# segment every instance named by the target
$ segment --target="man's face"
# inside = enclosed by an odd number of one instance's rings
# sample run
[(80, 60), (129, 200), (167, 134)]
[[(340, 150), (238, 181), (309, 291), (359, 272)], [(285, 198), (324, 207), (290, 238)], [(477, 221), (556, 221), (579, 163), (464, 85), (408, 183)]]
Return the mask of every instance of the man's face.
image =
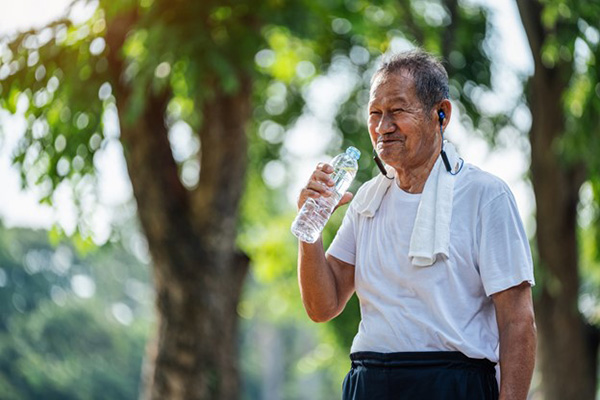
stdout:
[(372, 85), (370, 93), (368, 126), (372, 143), (380, 157), (385, 163), (395, 168), (410, 169), (420, 166), (428, 162), (434, 153), (440, 151), (441, 141), (439, 134), (439, 126), (435, 117), (435, 110), (424, 110), (423, 106), (417, 96), (412, 76), (405, 72), (401, 71), (397, 73), (379, 74)]

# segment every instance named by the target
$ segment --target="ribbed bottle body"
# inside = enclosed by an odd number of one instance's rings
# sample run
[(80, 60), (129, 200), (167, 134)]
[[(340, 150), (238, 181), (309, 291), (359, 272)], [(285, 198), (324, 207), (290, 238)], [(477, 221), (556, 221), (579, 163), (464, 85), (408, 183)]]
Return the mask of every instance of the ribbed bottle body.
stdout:
[(330, 197), (308, 198), (298, 213), (292, 225), (291, 231), (299, 240), (310, 243), (316, 242), (335, 208), (341, 199), (343, 195), (348, 189), (354, 178), (358, 169), (357, 161), (360, 156), (360, 151), (350, 146), (347, 151), (335, 157), (331, 163), (334, 169), (331, 178), (334, 182), (334, 186), (328, 189), (333, 193)]

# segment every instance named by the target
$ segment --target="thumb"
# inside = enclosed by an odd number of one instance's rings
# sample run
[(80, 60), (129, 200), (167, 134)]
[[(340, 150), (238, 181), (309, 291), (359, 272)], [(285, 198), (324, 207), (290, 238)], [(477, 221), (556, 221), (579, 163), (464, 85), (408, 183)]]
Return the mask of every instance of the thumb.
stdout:
[(338, 202), (338, 207), (342, 206), (348, 203), (352, 200), (353, 196), (354, 195), (350, 192), (346, 192), (342, 197), (340, 200), (339, 204)]

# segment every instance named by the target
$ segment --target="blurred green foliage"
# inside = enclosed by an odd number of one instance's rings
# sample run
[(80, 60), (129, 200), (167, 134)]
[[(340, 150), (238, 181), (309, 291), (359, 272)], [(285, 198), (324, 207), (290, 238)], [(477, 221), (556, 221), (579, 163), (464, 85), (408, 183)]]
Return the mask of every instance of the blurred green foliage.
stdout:
[[(545, 38), (541, 62), (548, 66), (557, 66), (558, 73), (568, 76), (569, 81), (562, 98), (565, 121), (565, 131), (556, 146), (556, 152), (566, 164), (583, 165), (591, 188), (592, 199), (596, 205), (587, 216), (596, 226), (600, 225), (600, 213), (597, 206), (600, 202), (600, 128), (600, 27), (597, 22), (600, 14), (600, 3), (573, 0), (565, 2), (555, 0), (546, 2), (544, 9), (544, 22), (550, 34)], [(596, 241), (595, 246), (600, 249), (600, 232), (596, 228), (595, 235)]]
[(49, 244), (47, 232), (22, 229), (7, 229), (0, 225), (0, 353), (0, 397), (7, 400), (44, 399), (133, 399), (137, 396), (145, 344), (152, 321), (151, 308), (153, 293), (148, 283), (147, 268), (130, 253), (118, 245), (107, 246), (83, 257), (79, 256), (74, 246), (64, 241), (56, 247)]
[[(134, 399), (138, 397), (145, 347), (154, 323), (153, 308), (154, 295), (149, 276), (149, 266), (132, 255), (131, 243), (105, 245), (83, 255), (68, 241), (49, 244), (49, 232), (24, 229), (8, 229), (0, 226), (0, 369), (0, 398), (9, 400), (46, 399)], [(252, 400), (263, 398), (269, 387), (268, 378), (280, 385), (280, 394), (287, 399), (302, 398), (307, 381), (314, 387), (314, 398), (326, 400), (337, 396), (341, 371), (331, 370), (332, 358), (345, 359), (344, 351), (337, 350), (334, 337), (325, 337), (303, 316), (291, 262), (285, 270), (290, 276), (252, 278), (248, 280), (243, 299), (238, 308), (241, 322), (240, 343), (240, 366), (243, 384), (243, 399)], [(280, 235), (288, 230), (288, 221), (283, 220)], [(273, 376), (273, 368), (280, 372)]]
[[(354, 81), (347, 83), (350, 94), (337, 114), (337, 137), (328, 150), (333, 154), (350, 141), (366, 151), (371, 148), (364, 130), (363, 111), (369, 76), (379, 57), (394, 44), (404, 46), (416, 43), (451, 60), (448, 66), (459, 107), (464, 108), (464, 124), (487, 127), (511, 123), (500, 116), (480, 115), (476, 93), (490, 89), (490, 68), (484, 42), (487, 32), (485, 9), (480, 6), (449, 1), (384, 1), (374, 4), (362, 0), (326, 1), (305, 0), (289, 3), (274, 1), (239, 2), (233, 1), (178, 2), (129, 0), (125, 2), (101, 1), (90, 19), (74, 25), (67, 17), (39, 30), (33, 30), (0, 41), (0, 107), (24, 115), (28, 127), (13, 160), (21, 172), (23, 185), (39, 187), (44, 202), (52, 203), (54, 191), (61, 182), (68, 181), (77, 198), (88, 198), (95, 181), (94, 155), (120, 134), (114, 124), (118, 101), (123, 124), (131, 123), (143, 109), (148, 93), (168, 93), (169, 101), (166, 118), (169, 127), (182, 121), (196, 132), (203, 120), (202, 102), (211, 98), (216, 86), (229, 93), (239, 89), (239, 76), (253, 76), (254, 110), (249, 130), (251, 167), (261, 171), (269, 161), (281, 159), (284, 136), (265, 139), (259, 133), (261, 127), (291, 128), (305, 109), (305, 93), (316, 76), (347, 70)], [(127, 99), (116, 99), (110, 61), (117, 53), (125, 57), (124, 71), (117, 84), (131, 86), (131, 92)], [(121, 48), (111, 48), (110, 28), (131, 29)], [(84, 238), (90, 233), (83, 214), (77, 229)], [(192, 150), (186, 159), (176, 160), (181, 168), (198, 154)], [(90, 213), (90, 207), (80, 206), (81, 214)], [(368, 171), (360, 176), (361, 183), (371, 175)], [(77, 5), (94, 3), (78, 0)]]

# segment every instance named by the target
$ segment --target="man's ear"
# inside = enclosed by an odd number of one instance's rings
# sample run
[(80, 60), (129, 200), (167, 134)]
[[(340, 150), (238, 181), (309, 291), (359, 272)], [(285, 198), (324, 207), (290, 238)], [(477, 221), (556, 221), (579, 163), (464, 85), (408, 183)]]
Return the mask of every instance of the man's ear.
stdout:
[[(443, 99), (439, 104), (435, 111), (436, 115), (436, 119), (439, 121), (442, 130), (446, 130), (445, 129), (450, 121), (452, 113), (452, 103), (447, 99)], [(444, 114), (442, 119), (441, 114)]]

